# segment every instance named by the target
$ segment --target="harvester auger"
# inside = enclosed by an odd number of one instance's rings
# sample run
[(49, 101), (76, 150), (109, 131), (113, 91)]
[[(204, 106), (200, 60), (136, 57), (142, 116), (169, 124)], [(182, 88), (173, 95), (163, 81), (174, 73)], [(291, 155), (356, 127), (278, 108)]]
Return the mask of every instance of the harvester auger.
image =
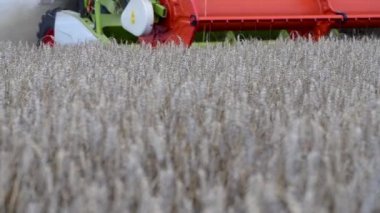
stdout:
[(252, 32), (286, 30), (292, 36), (299, 36), (312, 38), (316, 40), (328, 34), (332, 28), (342, 30), (361, 28), (380, 28), (380, 0), (244, 0), (115, 0), (78, 0), (76, 10), (63, 10), (57, 9), (49, 11), (43, 16), (38, 35), (39, 42), (47, 44), (75, 44), (87, 41), (101, 40), (105, 42), (112, 38), (122, 42), (139, 42), (152, 44), (173, 42), (182, 43), (189, 46), (195, 41), (205, 39), (205, 35), (214, 33), (213, 37), (220, 38), (219, 34), (223, 32), (237, 32), (248, 35), (255, 34)]

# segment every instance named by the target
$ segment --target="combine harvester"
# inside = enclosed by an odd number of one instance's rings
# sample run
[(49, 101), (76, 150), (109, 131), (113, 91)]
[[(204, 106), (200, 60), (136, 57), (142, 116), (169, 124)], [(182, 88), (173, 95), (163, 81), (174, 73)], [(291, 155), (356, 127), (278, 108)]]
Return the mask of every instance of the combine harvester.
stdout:
[(39, 43), (50, 45), (78, 44), (83, 42), (99, 40), (105, 42), (114, 39), (120, 42), (136, 42), (153, 44), (173, 42), (177, 44), (182, 43), (188, 46), (197, 41), (214, 40), (222, 40), (238, 34), (244, 37), (263, 35), (268, 38), (276, 37), (279, 30), (286, 30), (293, 37), (307, 37), (316, 40), (328, 34), (331, 29), (342, 30), (372, 28), (380, 28), (380, 0), (77, 0), (75, 7), (68, 10), (55, 9), (48, 11), (42, 18), (37, 35)]

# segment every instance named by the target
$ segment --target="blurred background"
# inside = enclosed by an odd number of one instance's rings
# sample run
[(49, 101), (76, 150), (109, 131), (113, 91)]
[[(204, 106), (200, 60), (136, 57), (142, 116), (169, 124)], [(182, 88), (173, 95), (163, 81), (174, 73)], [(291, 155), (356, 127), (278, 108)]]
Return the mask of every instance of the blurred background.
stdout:
[(47, 10), (57, 7), (67, 8), (75, 5), (76, 0), (0, 0), (0, 13), (2, 16), (0, 20), (0, 41), (10, 41), (17, 42), (21, 41), (31, 43), (35, 43), (37, 39), (36, 38), (36, 34), (41, 17)]

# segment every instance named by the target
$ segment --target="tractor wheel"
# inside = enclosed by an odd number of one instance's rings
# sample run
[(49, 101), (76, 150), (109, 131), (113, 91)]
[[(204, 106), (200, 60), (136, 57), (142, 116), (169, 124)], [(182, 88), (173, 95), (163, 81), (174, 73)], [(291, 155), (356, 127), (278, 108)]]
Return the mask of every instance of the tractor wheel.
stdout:
[(84, 16), (85, 18), (87, 14), (87, 10), (86, 7), (84, 3), (84, 0), (78, 0), (78, 4), (77, 2), (78, 6), (77, 4), (78, 11), (83, 19)]
[(66, 0), (66, 3), (64, 8), (67, 10), (71, 10), (77, 12), (79, 12), (79, 6), (80, 2), (83, 2), (83, 0), (80, 1), (76, 0)]
[(48, 10), (42, 17), (41, 21), (39, 24), (39, 29), (37, 35), (37, 40), (38, 38), (37, 44), (38, 46), (45, 45), (54, 46), (55, 41), (54, 38), (54, 30), (56, 15), (57, 12), (61, 10), (60, 8), (57, 8), (52, 10)]

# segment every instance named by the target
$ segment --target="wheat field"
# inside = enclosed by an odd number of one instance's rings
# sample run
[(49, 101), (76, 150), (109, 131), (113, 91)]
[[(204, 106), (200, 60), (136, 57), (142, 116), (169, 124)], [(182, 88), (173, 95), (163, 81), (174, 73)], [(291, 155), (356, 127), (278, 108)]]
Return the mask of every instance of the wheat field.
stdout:
[(166, 46), (153, 49), (148, 46), (90, 44), (73, 47), (40, 48), (20, 43), (0, 42), (0, 212), (136, 212), (140, 213), (193, 212), (219, 213), (246, 212), (346, 212), (372, 213), (380, 210), (380, 40), (364, 38), (359, 39), (326, 39), (319, 42), (280, 40), (271, 42), (247, 41), (232, 45), (223, 44), (189, 48)]

